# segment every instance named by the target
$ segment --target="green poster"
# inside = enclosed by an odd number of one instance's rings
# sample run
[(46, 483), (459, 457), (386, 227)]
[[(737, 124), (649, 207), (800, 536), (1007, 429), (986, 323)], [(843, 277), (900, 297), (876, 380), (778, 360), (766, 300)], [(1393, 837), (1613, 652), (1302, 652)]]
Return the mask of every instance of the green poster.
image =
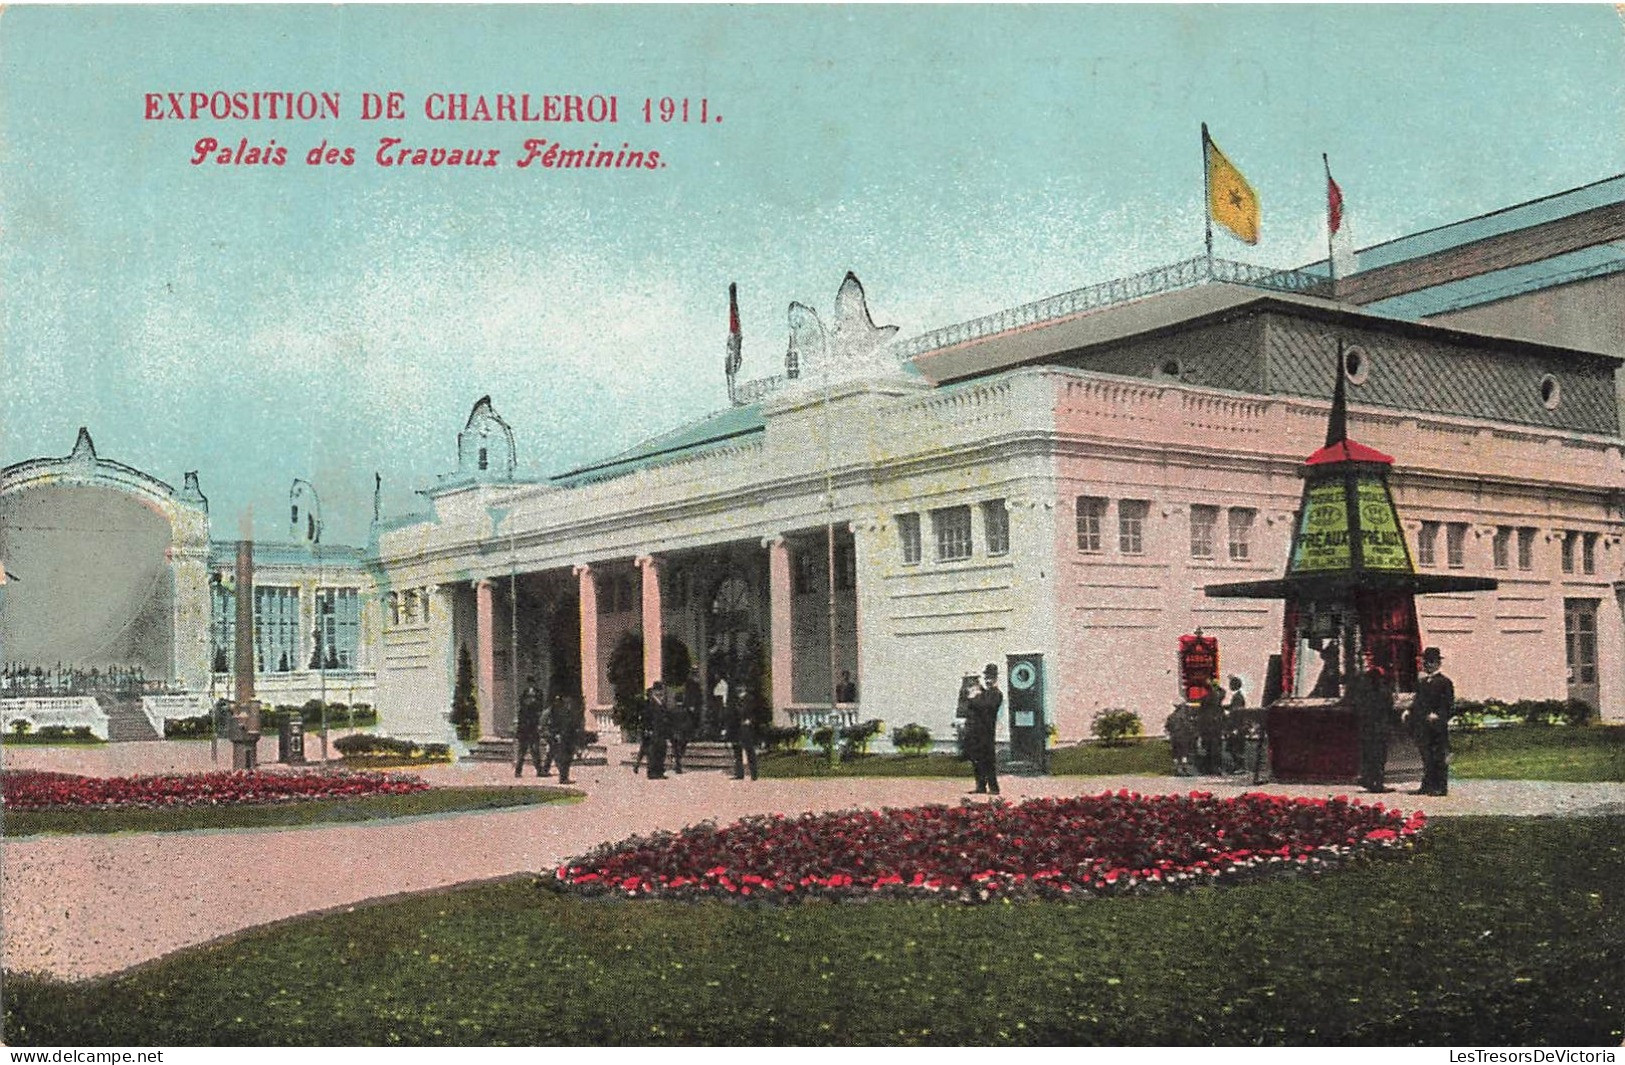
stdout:
[(1350, 568), (1349, 531), (1342, 482), (1338, 480), (1312, 486), (1307, 493), (1292, 563), (1292, 573), (1346, 570)]
[(1357, 483), (1357, 497), (1360, 519), (1360, 531), (1364, 565), (1365, 569), (1398, 572), (1410, 572), (1408, 554), (1393, 504), (1384, 482), (1377, 478), (1361, 478)]

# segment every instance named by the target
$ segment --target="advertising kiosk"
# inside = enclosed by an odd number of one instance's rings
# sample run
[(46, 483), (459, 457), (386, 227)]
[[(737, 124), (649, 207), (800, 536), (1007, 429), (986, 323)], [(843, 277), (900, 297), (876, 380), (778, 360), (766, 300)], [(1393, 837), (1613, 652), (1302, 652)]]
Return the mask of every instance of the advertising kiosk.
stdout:
[[(1338, 373), (1325, 446), (1308, 457), (1301, 472), (1306, 482), (1284, 577), (1278, 580), (1207, 586), (1206, 594), (1213, 597), (1279, 598), (1285, 601), (1281, 655), (1282, 696), (1267, 707), (1266, 722), (1272, 772), (1278, 780), (1355, 783), (1360, 776), (1360, 724), (1350, 700), (1351, 683), (1361, 672), (1376, 674), (1394, 690), (1396, 707), (1406, 708), (1415, 690), (1421, 647), (1414, 597), (1420, 594), (1492, 590), (1498, 582), (1488, 578), (1416, 573), (1387, 480), (1393, 458), (1347, 438), (1344, 374)], [(1390, 744), (1390, 752), (1406, 751), (1409, 744)]]

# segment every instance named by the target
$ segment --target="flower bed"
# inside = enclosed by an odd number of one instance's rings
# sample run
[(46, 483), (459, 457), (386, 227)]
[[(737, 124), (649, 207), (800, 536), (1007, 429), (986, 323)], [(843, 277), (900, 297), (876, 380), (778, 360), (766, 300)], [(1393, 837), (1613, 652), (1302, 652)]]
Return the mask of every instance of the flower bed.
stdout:
[(383, 794), (403, 794), (426, 790), (430, 785), (417, 777), (374, 772), (346, 772), (342, 773), (241, 771), (105, 778), (42, 771), (18, 770), (4, 773), (3, 800), (7, 810), (158, 808), (282, 803), (318, 799), (334, 799)]
[(1425, 817), (1345, 799), (1293, 799), (1254, 793), (1223, 800), (1198, 791), (1184, 796), (1142, 796), (1125, 791), (1088, 797), (1034, 799), (1017, 805), (987, 804), (749, 818), (723, 828), (708, 824), (607, 845), (556, 870), (556, 883), (575, 893), (633, 898), (735, 898), (788, 902), (811, 898), (930, 897), (980, 903), (999, 898), (1079, 898), (1223, 882), (1281, 870), (1325, 869), (1359, 854), (1401, 850), (1423, 826)]

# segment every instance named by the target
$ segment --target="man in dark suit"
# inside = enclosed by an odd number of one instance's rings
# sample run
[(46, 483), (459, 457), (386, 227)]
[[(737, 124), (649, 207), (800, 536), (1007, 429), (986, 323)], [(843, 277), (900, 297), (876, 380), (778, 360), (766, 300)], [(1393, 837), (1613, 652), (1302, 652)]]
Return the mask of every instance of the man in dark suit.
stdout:
[(666, 688), (662, 681), (657, 681), (649, 690), (645, 706), (643, 728), (648, 763), (647, 780), (664, 779), (669, 725)]
[(516, 758), (514, 772), (515, 777), (520, 777), (526, 754), (530, 754), (538, 777), (544, 775), (541, 749), (543, 708), (542, 697), (537, 688), (533, 677), (528, 677), (526, 688), (521, 696), (517, 724)]
[(730, 686), (725, 718), (727, 735), (732, 744), (734, 759), (734, 779), (744, 779), (747, 765), (750, 779), (754, 781), (758, 778), (756, 744), (756, 716), (757, 702), (753, 691), (747, 683), (740, 681)]
[(1389, 734), (1395, 715), (1393, 692), (1381, 667), (1374, 666), (1355, 676), (1350, 683), (1349, 700), (1359, 725), (1361, 741), (1361, 783), (1365, 790), (1378, 793), (1392, 791), (1384, 784)]
[(552, 731), (552, 756), (557, 763), (559, 772), (559, 784), (569, 784), (571, 767), (576, 749), (580, 741), (583, 724), (583, 711), (580, 703), (574, 696), (556, 695), (550, 714)]
[(1424, 649), (1422, 661), (1423, 674), (1418, 680), (1409, 720), (1410, 728), (1418, 746), (1423, 762), (1422, 787), (1414, 794), (1444, 796), (1448, 790), (1448, 722), (1454, 711), (1454, 683), (1441, 672), (1442, 656), (1437, 646)]
[(998, 686), (998, 666), (989, 663), (984, 670), (981, 686), (968, 698), (965, 747), (975, 775), (974, 793), (998, 795), (1000, 791), (996, 771), (996, 732), (998, 715), (1003, 702), (1003, 696)]

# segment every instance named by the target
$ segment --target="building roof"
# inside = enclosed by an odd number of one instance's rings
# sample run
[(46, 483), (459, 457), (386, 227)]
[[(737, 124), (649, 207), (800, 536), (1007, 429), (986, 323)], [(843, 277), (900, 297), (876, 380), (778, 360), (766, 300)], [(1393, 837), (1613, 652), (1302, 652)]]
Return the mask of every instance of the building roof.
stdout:
[[(336, 544), (311, 545), (301, 541), (266, 541), (254, 540), (253, 545), (253, 558), (256, 566), (267, 565), (330, 566), (336, 569), (353, 566), (361, 568), (368, 556), (367, 548)], [(210, 557), (213, 567), (233, 563), (236, 556), (237, 540), (210, 540)]]
[(1367, 305), (1366, 309), (1376, 313), (1414, 320), (1447, 313), (1573, 282), (1625, 271), (1625, 242), (1616, 241), (1578, 249), (1535, 262), (1492, 271), (1379, 300)]
[(648, 438), (631, 448), (607, 459), (580, 467), (552, 477), (550, 482), (559, 487), (572, 487), (621, 476), (669, 461), (679, 456), (737, 441), (761, 433), (765, 427), (761, 403), (756, 403), (726, 409), (710, 414), (671, 431)]

